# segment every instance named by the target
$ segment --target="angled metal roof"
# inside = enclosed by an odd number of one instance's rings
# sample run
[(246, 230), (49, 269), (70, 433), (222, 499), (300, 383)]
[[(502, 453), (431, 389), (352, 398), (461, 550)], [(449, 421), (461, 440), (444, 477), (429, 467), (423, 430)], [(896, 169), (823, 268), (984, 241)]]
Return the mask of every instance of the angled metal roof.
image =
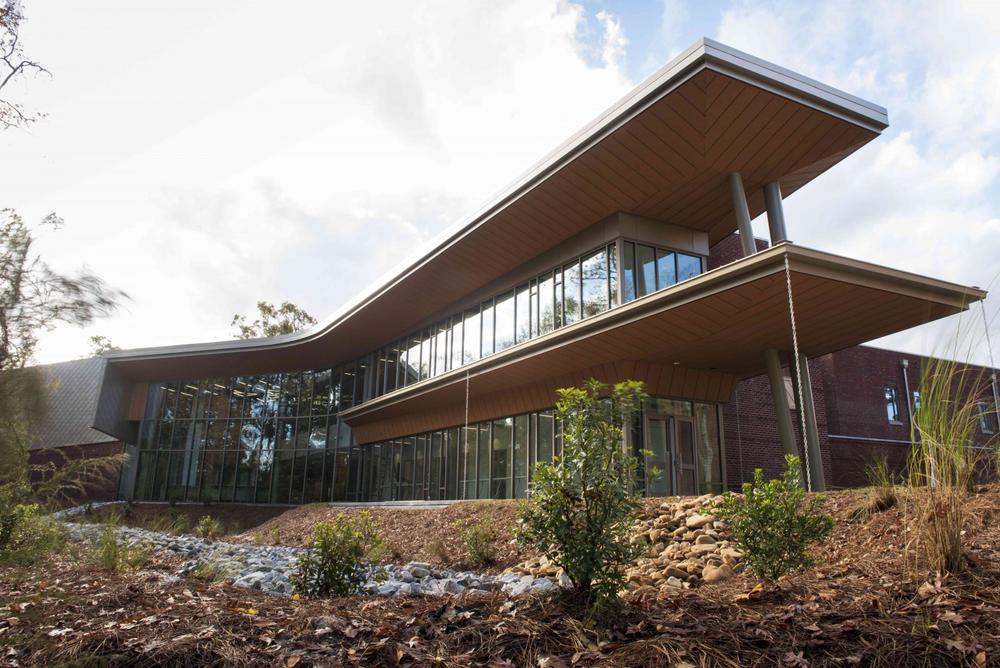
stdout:
[(46, 365), (37, 367), (44, 375), (49, 387), (48, 412), (35, 441), (31, 449), (51, 448), (96, 443), (111, 442), (117, 440), (93, 428), (107, 361), (98, 357)]
[[(595, 194), (588, 212), (645, 208), (644, 214), (684, 225), (683, 216), (699, 214), (696, 225), (718, 237), (736, 228), (724, 219), (731, 207), (718, 193), (725, 185), (721, 175), (733, 165), (733, 155), (707, 156), (711, 86), (743, 87), (745, 99), (761, 95), (772, 105), (790, 104), (796, 120), (766, 133), (776, 148), (834, 136), (822, 152), (775, 165), (766, 151), (756, 151), (757, 166), (770, 180), (781, 179), (783, 192), (792, 192), (870, 140), (888, 125), (886, 109), (709, 39), (701, 39), (529, 169), (475, 213), (443, 232), (415, 257), (407, 261), (316, 326), (294, 334), (264, 339), (213, 342), (128, 350), (106, 355), (110, 363), (132, 378), (150, 380), (177, 378), (199, 371), (205, 377), (270, 370), (267, 365), (289, 369), (335, 364), (353, 358), (396, 336), (486, 282), (483, 277), (497, 278), (559, 238), (572, 236), (574, 224), (591, 224), (600, 218), (572, 222), (584, 216), (569, 209), (587, 199), (594, 169), (584, 164), (589, 152), (628, 139), (630, 130), (646, 112), (671, 111), (670, 103), (682, 103), (693, 109), (691, 125), (674, 130), (695, 135), (706, 163), (666, 184), (654, 183), (655, 196), (612, 188), (618, 195)], [(477, 248), (508, 243), (509, 264), (484, 267), (465, 258)], [(691, 138), (679, 138), (676, 150), (651, 136), (641, 148), (650, 160), (659, 160), (658, 151), (671, 155), (690, 149)], [(529, 199), (542, 197), (545, 192), (558, 205), (547, 209), (557, 213), (524, 223), (545, 206)], [(720, 150), (724, 150), (728, 119), (715, 114)], [(639, 183), (638, 171), (623, 175), (608, 174), (620, 184)], [(664, 208), (671, 197), (692, 199), (683, 210)], [(625, 169), (645, 169), (648, 178), (660, 178), (638, 157)], [(759, 100), (755, 115), (766, 119), (775, 110)], [(701, 189), (676, 189), (687, 178), (700, 179)], [(763, 208), (762, 198), (750, 202), (752, 216)], [(667, 133), (672, 120), (653, 119)], [(792, 140), (780, 133), (798, 131)], [(519, 225), (533, 231), (526, 236)], [(560, 195), (559, 187), (571, 189)]]

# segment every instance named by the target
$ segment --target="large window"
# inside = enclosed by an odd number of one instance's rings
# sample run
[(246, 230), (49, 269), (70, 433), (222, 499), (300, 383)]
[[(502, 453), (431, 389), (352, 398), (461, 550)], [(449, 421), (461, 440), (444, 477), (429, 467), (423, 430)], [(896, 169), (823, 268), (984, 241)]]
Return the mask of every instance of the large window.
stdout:
[(622, 280), (623, 300), (627, 302), (691, 278), (703, 272), (703, 259), (698, 256), (625, 240), (622, 244)]
[(610, 305), (610, 289), (608, 255), (605, 249), (601, 249), (592, 255), (583, 259), (581, 266), (582, 290), (583, 305), (582, 314), (584, 318), (593, 316), (608, 309)]
[(995, 414), (988, 403), (980, 401), (977, 405), (977, 412), (979, 420), (980, 430), (983, 434), (992, 434), (996, 432), (995, 421)]
[(495, 315), (495, 352), (501, 352), (514, 344), (515, 324), (515, 308), (514, 293), (510, 292), (497, 297), (494, 309)]
[(893, 423), (900, 422), (900, 416), (896, 388), (891, 386), (886, 386), (884, 389), (884, 398), (887, 418), (889, 422)]
[(497, 499), (511, 498), (511, 476), (513, 426), (511, 417), (493, 421), (491, 470), (492, 484), (490, 491), (490, 498)]

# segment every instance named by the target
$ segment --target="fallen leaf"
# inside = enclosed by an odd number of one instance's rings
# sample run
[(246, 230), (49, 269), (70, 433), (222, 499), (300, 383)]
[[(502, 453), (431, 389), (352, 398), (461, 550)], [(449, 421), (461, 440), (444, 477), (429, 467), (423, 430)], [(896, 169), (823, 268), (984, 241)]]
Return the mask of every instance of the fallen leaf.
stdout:
[(953, 611), (949, 610), (943, 613), (939, 616), (939, 620), (945, 621), (949, 622), (953, 624), (961, 624), (965, 622), (965, 618), (961, 615)]
[(286, 668), (294, 668), (300, 661), (300, 656), (289, 656), (285, 663)]

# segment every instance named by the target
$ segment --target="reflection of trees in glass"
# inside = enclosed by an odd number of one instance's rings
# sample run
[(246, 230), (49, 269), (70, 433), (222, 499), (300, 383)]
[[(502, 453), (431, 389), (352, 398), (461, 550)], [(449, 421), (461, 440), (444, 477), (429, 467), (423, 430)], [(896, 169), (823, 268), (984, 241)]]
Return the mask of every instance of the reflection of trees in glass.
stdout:
[(499, 352), (513, 345), (515, 332), (514, 307), (514, 292), (509, 292), (497, 298), (494, 309), (495, 315), (495, 351)]
[(294, 333), (318, 322), (307, 312), (293, 303), (287, 301), (276, 307), (267, 301), (258, 301), (257, 305), (258, 315), (257, 319), (248, 323), (246, 316), (235, 314), (230, 325), (237, 328), (236, 339), (244, 339), (263, 338)]
[(608, 275), (606, 250), (602, 250), (582, 260), (583, 317), (590, 317), (608, 309)]

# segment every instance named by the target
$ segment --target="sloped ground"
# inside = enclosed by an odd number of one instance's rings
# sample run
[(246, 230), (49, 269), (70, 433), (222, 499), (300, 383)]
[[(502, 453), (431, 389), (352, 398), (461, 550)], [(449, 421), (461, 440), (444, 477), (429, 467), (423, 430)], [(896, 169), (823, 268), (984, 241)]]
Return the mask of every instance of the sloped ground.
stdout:
[(124, 516), (122, 507), (101, 508), (87, 515), (76, 517), (77, 521), (102, 522), (113, 512), (122, 524), (136, 527), (165, 529), (165, 518), (183, 516), (183, 526), (194, 527), (202, 516), (210, 515), (222, 524), (222, 535), (227, 541), (300, 547), (308, 544), (314, 527), (318, 522), (334, 520), (340, 512), (352, 517), (366, 511), (375, 523), (379, 534), (388, 549), (387, 560), (399, 564), (414, 560), (425, 561), (437, 566), (460, 569), (468, 567), (462, 540), (462, 529), (472, 525), (489, 521), (497, 532), (494, 562), (477, 570), (488, 573), (497, 573), (532, 554), (514, 542), (513, 531), (516, 515), (516, 501), (468, 501), (435, 508), (330, 506), (326, 504), (313, 504), (295, 507), (280, 507), (256, 505), (224, 505), (180, 504), (174, 507), (161, 504), (135, 504)]
[(769, 588), (755, 588), (751, 576), (740, 573), (718, 583), (630, 595), (622, 611), (587, 624), (554, 599), (483, 594), (461, 598), (344, 599), (333, 601), (298, 601), (276, 598), (232, 587), (163, 577), (164, 562), (131, 577), (108, 575), (66, 559), (29, 570), (0, 569), (0, 645), (8, 648), (2, 659), (12, 665), (49, 665), (99, 655), (98, 665), (202, 665), (210, 662), (237, 665), (548, 665), (878, 665), (1000, 665), (1000, 486), (979, 489), (969, 500), (966, 542), (969, 566), (963, 575), (938, 579), (904, 557), (909, 535), (896, 508), (856, 522), (848, 519), (865, 495), (857, 491), (830, 494), (826, 506), (838, 521), (832, 537), (816, 547), (817, 566)]

